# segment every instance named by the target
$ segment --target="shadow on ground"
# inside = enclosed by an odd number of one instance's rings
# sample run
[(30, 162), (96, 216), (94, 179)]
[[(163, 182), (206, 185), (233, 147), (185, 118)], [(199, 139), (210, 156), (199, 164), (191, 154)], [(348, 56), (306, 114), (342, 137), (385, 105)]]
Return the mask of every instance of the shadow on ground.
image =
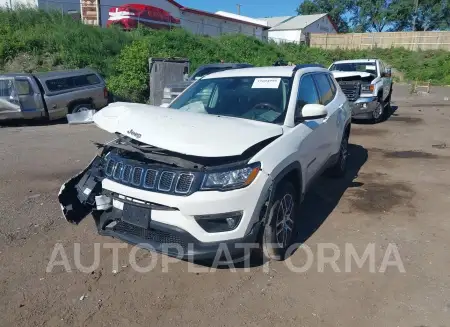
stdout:
[(49, 121), (44, 119), (33, 119), (29, 120), (19, 119), (0, 121), (0, 128), (22, 127), (26, 127), (47, 126), (65, 124), (67, 124), (67, 118), (63, 118), (61, 119)]
[[(321, 226), (337, 206), (345, 191), (349, 188), (361, 187), (363, 184), (355, 181), (361, 168), (366, 162), (368, 158), (368, 151), (360, 145), (350, 144), (348, 148), (349, 154), (349, 158), (346, 175), (343, 178), (335, 179), (324, 176), (320, 177), (312, 189), (307, 194), (301, 206), (299, 216), (297, 222), (297, 229), (293, 243), (300, 245), (308, 240)], [(242, 262), (230, 264), (217, 265), (217, 262), (209, 261), (195, 261), (196, 264), (208, 267), (214, 267), (220, 269), (229, 269), (233, 267), (237, 269), (260, 266), (264, 264), (264, 259), (257, 250), (251, 257), (250, 260), (246, 259)], [(296, 252), (294, 250), (291, 255)]]
[[(398, 116), (398, 113), (395, 112), (400, 108), (396, 105), (392, 105), (390, 110), (386, 113), (386, 116), (381, 123), (390, 119), (392, 115), (393, 116)], [(352, 119), (352, 123), (359, 124), (373, 124), (373, 121), (369, 119)]]

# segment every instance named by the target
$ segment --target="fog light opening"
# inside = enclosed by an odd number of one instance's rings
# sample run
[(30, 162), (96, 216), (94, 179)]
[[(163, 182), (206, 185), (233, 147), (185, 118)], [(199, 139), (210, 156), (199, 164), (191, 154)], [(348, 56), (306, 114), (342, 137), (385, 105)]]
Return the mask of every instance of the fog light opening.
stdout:
[(209, 233), (213, 233), (231, 231), (237, 228), (241, 220), (242, 216), (242, 212), (232, 212), (230, 213), (226, 213), (222, 214), (212, 215), (196, 216), (195, 218), (197, 222), (205, 231)]

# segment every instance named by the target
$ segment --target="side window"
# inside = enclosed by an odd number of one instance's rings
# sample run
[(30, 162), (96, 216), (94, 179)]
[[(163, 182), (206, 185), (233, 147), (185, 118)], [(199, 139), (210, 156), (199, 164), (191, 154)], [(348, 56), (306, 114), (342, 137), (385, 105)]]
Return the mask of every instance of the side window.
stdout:
[(321, 73), (320, 74), (316, 74), (315, 73), (314, 78), (316, 82), (319, 94), (320, 103), (323, 105), (328, 105), (334, 98), (333, 92), (328, 78), (327, 74)]
[(380, 74), (380, 76), (384, 75), (382, 74), (385, 73), (385, 69), (384, 62), (383, 64), (380, 60), (379, 64)]
[(47, 88), (51, 91), (59, 91), (69, 89), (74, 87), (73, 82), (73, 78), (57, 78), (59, 79), (55, 79), (46, 81)]
[(335, 97), (337, 92), (337, 88), (333, 77), (329, 74), (327, 74), (327, 77), (331, 86), (332, 93), (333, 95), (333, 100), (334, 98)]
[(300, 83), (297, 97), (296, 114), (297, 117), (301, 115), (301, 109), (307, 104), (319, 104), (319, 99), (315, 85), (311, 75), (307, 75), (302, 77)]
[(16, 80), (15, 82), (15, 86), (17, 91), (17, 95), (21, 96), (22, 95), (30, 95), (34, 93), (32, 88), (28, 80), (21, 79), (23, 80)]

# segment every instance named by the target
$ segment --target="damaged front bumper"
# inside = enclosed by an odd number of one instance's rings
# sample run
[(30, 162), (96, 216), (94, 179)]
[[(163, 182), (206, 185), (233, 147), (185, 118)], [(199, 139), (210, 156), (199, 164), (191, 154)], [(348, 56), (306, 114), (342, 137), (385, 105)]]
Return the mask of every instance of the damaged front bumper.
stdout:
[(352, 110), (352, 118), (359, 119), (369, 119), (373, 118), (373, 112), (377, 106), (378, 104), (378, 98), (376, 97), (362, 97), (353, 102), (349, 102)]
[[(69, 222), (76, 224), (92, 213), (100, 235), (111, 236), (132, 244), (137, 244), (141, 247), (180, 258), (194, 258), (201, 259), (214, 258), (220, 248), (226, 247), (227, 251), (233, 256), (243, 252), (246, 244), (255, 243), (260, 229), (262, 209), (266, 204), (272, 181), (270, 177), (262, 171), (252, 184), (244, 188), (225, 192), (215, 191), (200, 191), (184, 196), (167, 193), (155, 192), (124, 184), (105, 173), (105, 160), (100, 156), (96, 156), (89, 166), (62, 186), (58, 198), (64, 215)], [(222, 216), (240, 211), (242, 215), (235, 229), (221, 232), (207, 232), (198, 222), (199, 217), (211, 217)]]

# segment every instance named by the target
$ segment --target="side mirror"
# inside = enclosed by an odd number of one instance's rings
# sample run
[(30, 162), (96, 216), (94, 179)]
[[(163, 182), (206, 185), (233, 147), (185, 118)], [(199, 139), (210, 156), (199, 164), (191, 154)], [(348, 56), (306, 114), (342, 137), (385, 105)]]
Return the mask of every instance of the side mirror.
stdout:
[(391, 68), (386, 68), (385, 72), (384, 73), (384, 77), (391, 77), (392, 75), (392, 73)]
[(325, 118), (326, 117), (328, 113), (325, 107), (325, 106), (318, 104), (305, 104), (301, 111), (301, 116), (299, 116), (295, 118), (295, 122), (302, 122), (306, 120), (312, 120), (316, 119)]

